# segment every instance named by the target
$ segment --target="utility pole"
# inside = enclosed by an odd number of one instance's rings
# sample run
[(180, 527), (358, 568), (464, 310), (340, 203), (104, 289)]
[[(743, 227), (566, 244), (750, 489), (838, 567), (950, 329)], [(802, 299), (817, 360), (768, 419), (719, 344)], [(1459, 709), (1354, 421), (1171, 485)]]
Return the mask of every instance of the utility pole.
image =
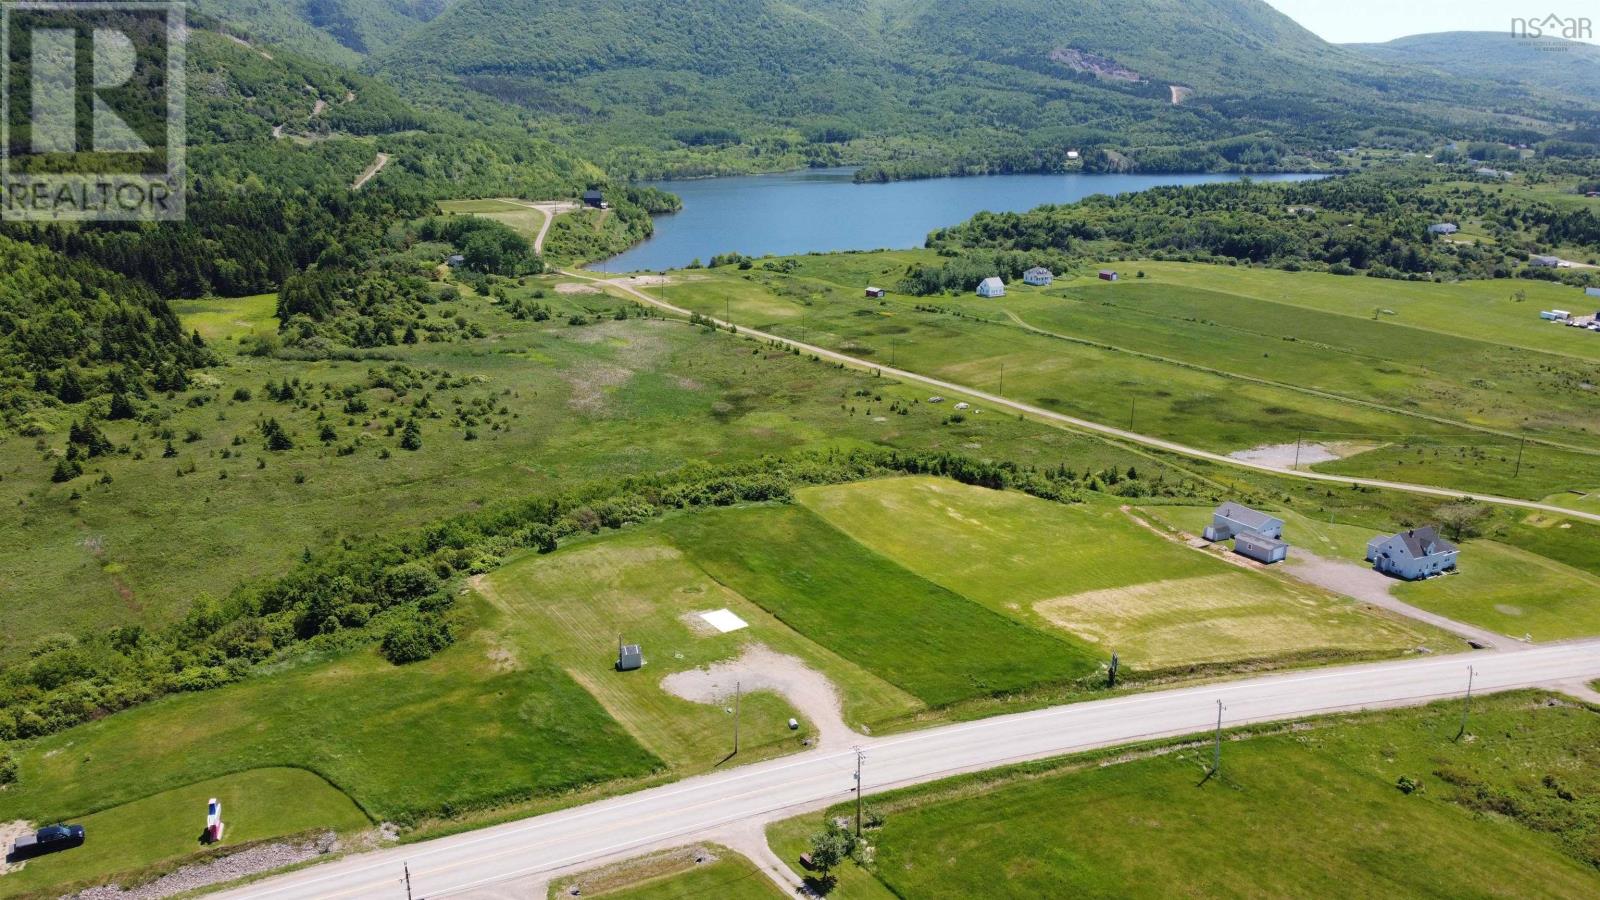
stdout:
[(1471, 695), (1475, 673), (1475, 668), (1469, 665), (1469, 678), (1467, 690), (1464, 700), (1461, 722), (1456, 739), (1457, 740), (1464, 736), (1466, 730), (1470, 708)]
[(1525, 435), (1520, 438), (1519, 449), (1516, 461), (1516, 465), (1513, 478), (1518, 477), (1523, 456), (1523, 450), (1525, 449), (1526, 439)]
[(407, 900), (412, 900), (412, 894), (411, 881), (409, 873), (409, 867), (408, 862), (403, 863), (405, 875), (405, 881), (407, 897)]
[(741, 683), (736, 680), (736, 690), (734, 714), (733, 751), (735, 755), (739, 752), (740, 722), (741, 702), (742, 696)]
[(862, 765), (865, 757), (864, 751), (858, 746), (854, 748), (856, 756), (856, 767), (855, 780), (857, 800), (856, 807), (856, 837), (860, 837), (862, 832), (863, 804)]
[(1297, 434), (1296, 448), (1294, 462), (1292, 469), (1296, 471), (1298, 470), (1300, 456), (1303, 437), (1303, 432)]
[(999, 387), (998, 392), (1002, 397), (1004, 393), (1004, 377), (1005, 367), (1003, 363), (1001, 363), (1000, 368)]
[(1128, 429), (1130, 432), (1134, 431), (1134, 427), (1137, 397), (1131, 399), (1130, 416)]
[(1213, 778), (1220, 773), (1221, 745), (1222, 725), (1222, 715), (1224, 707), (1220, 698), (1217, 702), (1217, 722), (1215, 734), (1214, 749), (1214, 759), (1212, 771)]

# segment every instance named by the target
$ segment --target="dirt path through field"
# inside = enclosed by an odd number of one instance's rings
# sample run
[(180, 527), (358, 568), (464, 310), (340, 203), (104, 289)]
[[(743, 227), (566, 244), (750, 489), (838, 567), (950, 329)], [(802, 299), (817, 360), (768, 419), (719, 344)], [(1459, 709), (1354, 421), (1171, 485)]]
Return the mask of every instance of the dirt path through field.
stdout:
[[(777, 343), (845, 367), (986, 402), (1032, 420), (1067, 430), (1091, 433), (1189, 457), (1309, 481), (1370, 487), (1454, 500), (1467, 496), (1492, 505), (1540, 511), (1600, 523), (1600, 514), (1577, 511), (1547, 503), (1481, 493), (1454, 488), (1310, 471), (1295, 471), (1262, 463), (1233, 459), (1224, 454), (1050, 410), (973, 387), (874, 362), (814, 344), (788, 338), (713, 317), (705, 317), (717, 328), (733, 328), (745, 339)], [(685, 317), (692, 316), (691, 311), (633, 287), (631, 279), (597, 275), (563, 268), (558, 273), (610, 286), (645, 304)]]
[(387, 153), (378, 152), (374, 161), (356, 180), (352, 186), (352, 190), (359, 190), (388, 164), (391, 158)]
[(863, 739), (844, 723), (837, 691), (828, 679), (796, 657), (780, 654), (761, 644), (751, 644), (746, 647), (740, 657), (704, 668), (673, 673), (663, 678), (661, 684), (668, 693), (699, 703), (719, 703), (732, 699), (736, 681), (744, 692), (769, 691), (781, 695), (816, 728), (818, 743), (825, 747), (841, 747)]

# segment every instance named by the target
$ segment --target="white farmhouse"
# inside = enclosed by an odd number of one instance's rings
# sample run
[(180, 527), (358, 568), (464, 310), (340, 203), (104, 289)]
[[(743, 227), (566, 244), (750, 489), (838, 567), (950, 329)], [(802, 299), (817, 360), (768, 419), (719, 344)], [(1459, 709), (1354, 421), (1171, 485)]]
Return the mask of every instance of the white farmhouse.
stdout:
[(1440, 537), (1433, 526), (1424, 526), (1392, 535), (1374, 537), (1368, 544), (1366, 559), (1380, 572), (1407, 580), (1417, 580), (1456, 568), (1460, 548)]
[(1005, 296), (1004, 282), (998, 277), (992, 276), (983, 280), (977, 288), (977, 295), (981, 297), (990, 298), (996, 298)]
[(1024, 282), (1029, 285), (1036, 286), (1049, 286), (1053, 281), (1053, 274), (1050, 269), (1040, 266), (1035, 266), (1024, 273)]

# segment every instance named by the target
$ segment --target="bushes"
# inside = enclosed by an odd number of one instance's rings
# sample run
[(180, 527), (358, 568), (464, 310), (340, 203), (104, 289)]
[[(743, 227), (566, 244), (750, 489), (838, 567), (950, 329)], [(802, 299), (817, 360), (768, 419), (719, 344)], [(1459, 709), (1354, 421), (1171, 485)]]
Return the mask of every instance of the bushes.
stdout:
[(441, 616), (419, 614), (399, 619), (386, 630), (380, 643), (380, 651), (385, 658), (397, 665), (420, 661), (428, 658), (451, 644), (453, 640), (452, 628)]
[[(1076, 473), (1064, 467), (1043, 470), (943, 453), (906, 453), (890, 450), (857, 450), (765, 459), (716, 467), (698, 462), (671, 473), (598, 481), (453, 518), (422, 529), (312, 556), (279, 577), (239, 588), (223, 601), (200, 598), (183, 620), (158, 633), (135, 626), (42, 643), (27, 660), (0, 667), (0, 740), (42, 735), (173, 692), (203, 690), (246, 677), (252, 666), (310, 642), (312, 647), (347, 647), (376, 643), (385, 657), (398, 664), (427, 658), (450, 644), (450, 578), (489, 571), (507, 555), (529, 549), (550, 553), (568, 536), (646, 521), (671, 510), (790, 500), (795, 488), (897, 474), (937, 475), (993, 489), (1013, 488), (1050, 500), (1073, 501), (1086, 486), (1114, 482), (1115, 473)], [(1132, 478), (1124, 480), (1152, 493), (1174, 491), (1178, 486)]]

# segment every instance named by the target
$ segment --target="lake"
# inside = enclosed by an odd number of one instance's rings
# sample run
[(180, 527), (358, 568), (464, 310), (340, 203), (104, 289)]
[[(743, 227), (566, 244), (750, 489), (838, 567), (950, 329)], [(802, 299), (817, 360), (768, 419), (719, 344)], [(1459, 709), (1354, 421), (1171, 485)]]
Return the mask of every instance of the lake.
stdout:
[(683, 267), (696, 258), (707, 262), (713, 255), (735, 251), (753, 256), (922, 246), (929, 231), (960, 223), (979, 211), (1023, 211), (1043, 204), (1072, 202), (1097, 193), (1117, 194), (1160, 186), (1234, 181), (1247, 176), (1259, 181), (1295, 181), (1321, 176), (1301, 174), (1254, 175), (1200, 174), (1141, 175), (1133, 174), (998, 175), (862, 184), (852, 182), (854, 168), (830, 168), (766, 175), (646, 182), (679, 195), (685, 204), (682, 212), (656, 217), (653, 238), (593, 267), (618, 272)]

